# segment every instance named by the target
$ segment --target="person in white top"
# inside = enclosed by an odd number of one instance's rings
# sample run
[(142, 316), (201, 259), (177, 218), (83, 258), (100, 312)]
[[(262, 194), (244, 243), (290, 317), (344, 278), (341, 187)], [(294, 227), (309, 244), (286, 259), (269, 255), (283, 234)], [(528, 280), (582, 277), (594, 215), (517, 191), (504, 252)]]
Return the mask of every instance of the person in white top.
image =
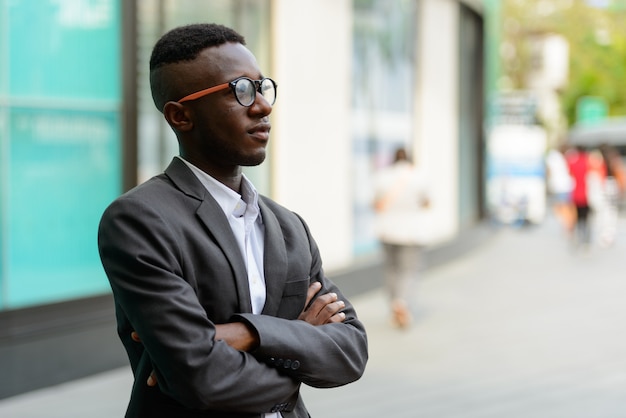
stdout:
[(400, 327), (408, 327), (412, 320), (410, 305), (411, 291), (420, 269), (422, 248), (425, 242), (425, 233), (430, 227), (424, 224), (424, 211), (430, 204), (426, 183), (409, 159), (405, 148), (400, 148), (396, 150), (393, 164), (377, 173), (374, 183), (374, 206), (376, 213), (376, 224), (375, 229), (384, 251), (384, 266), (385, 282), (391, 305), (394, 324)]
[(552, 207), (555, 215), (564, 228), (567, 233), (571, 235), (576, 219), (576, 214), (575, 207), (572, 202), (571, 195), (573, 188), (574, 182), (570, 174), (569, 168), (563, 150), (552, 148), (546, 156), (546, 184)]

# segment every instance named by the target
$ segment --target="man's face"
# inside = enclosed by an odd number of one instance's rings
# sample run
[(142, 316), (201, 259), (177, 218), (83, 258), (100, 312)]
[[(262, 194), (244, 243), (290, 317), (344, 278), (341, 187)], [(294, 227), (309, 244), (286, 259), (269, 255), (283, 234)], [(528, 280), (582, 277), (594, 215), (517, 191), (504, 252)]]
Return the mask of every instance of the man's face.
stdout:
[[(245, 107), (238, 103), (231, 89), (228, 88), (183, 104), (190, 109), (193, 122), (192, 138), (186, 151), (193, 154), (194, 159), (200, 160), (206, 168), (226, 169), (238, 166), (252, 166), (264, 162), (269, 136), (270, 126), (268, 117), (273, 107), (259, 94), (251, 107)], [(206, 48), (193, 62), (181, 64), (181, 73), (185, 95), (220, 84), (232, 81), (243, 76), (256, 80), (263, 78), (253, 55), (245, 46), (237, 43), (227, 43), (216, 47)]]

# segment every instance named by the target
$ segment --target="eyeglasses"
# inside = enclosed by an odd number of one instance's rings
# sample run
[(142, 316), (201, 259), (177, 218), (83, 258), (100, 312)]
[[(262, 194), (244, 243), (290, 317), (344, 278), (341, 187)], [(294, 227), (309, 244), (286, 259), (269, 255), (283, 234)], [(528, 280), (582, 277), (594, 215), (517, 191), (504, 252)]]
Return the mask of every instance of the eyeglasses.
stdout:
[(251, 106), (255, 101), (257, 92), (259, 92), (271, 106), (275, 103), (277, 91), (277, 85), (271, 78), (264, 78), (256, 81), (246, 77), (241, 77), (230, 82), (225, 83), (196, 92), (186, 96), (179, 100), (178, 103), (195, 100), (205, 96), (225, 89), (230, 87), (234, 94), (236, 99), (240, 105), (247, 107)]

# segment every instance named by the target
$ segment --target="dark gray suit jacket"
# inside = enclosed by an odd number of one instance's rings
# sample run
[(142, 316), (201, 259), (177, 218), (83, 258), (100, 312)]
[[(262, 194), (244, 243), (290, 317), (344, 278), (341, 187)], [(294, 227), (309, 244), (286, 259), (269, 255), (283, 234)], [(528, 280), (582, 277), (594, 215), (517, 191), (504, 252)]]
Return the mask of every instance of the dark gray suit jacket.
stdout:
[[(265, 247), (264, 262), (267, 297), (262, 314), (253, 316), (244, 260), (222, 209), (184, 163), (176, 157), (164, 172), (118, 198), (105, 211), (99, 227), (98, 242), (102, 262), (114, 294), (119, 336), (127, 352), (135, 379), (126, 417), (230, 417), (259, 417), (265, 412), (280, 411), (284, 417), (307, 417), (308, 413), (299, 395), (300, 383), (318, 387), (334, 387), (352, 382), (362, 376), (367, 360), (366, 333), (351, 304), (324, 274), (318, 249), (304, 221), (297, 215), (265, 197), (259, 202), (265, 229)], [(296, 318), (304, 307), (308, 287), (314, 280), (323, 283), (322, 293), (336, 292), (345, 303), (345, 323), (313, 326)], [(215, 339), (215, 324), (244, 320), (257, 331), (260, 337), (260, 347), (253, 353), (240, 352)], [(149, 388), (145, 382), (153, 369), (157, 372), (158, 386)], [(129, 335), (135, 329), (142, 339), (141, 343), (134, 342)]]

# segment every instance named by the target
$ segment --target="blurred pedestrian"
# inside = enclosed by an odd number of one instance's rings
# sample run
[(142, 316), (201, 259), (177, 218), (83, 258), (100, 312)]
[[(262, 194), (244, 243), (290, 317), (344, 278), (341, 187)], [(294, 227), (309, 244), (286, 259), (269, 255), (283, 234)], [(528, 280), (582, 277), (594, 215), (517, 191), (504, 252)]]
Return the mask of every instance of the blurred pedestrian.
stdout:
[(566, 148), (563, 146), (559, 148), (552, 148), (548, 153), (546, 157), (546, 168), (547, 174), (546, 178), (547, 188), (554, 213), (568, 235), (572, 233), (576, 217), (575, 208), (572, 203), (571, 196), (573, 186), (573, 182), (564, 153)]
[(424, 211), (429, 207), (430, 203), (425, 181), (419, 174), (409, 158), (404, 148), (398, 148), (395, 152), (393, 164), (377, 173), (375, 180), (374, 203), (376, 214), (376, 232), (384, 250), (384, 270), (386, 289), (391, 303), (392, 317), (395, 326), (408, 327), (412, 321), (410, 301), (412, 288), (417, 278), (421, 263), (422, 250), (425, 243), (425, 232), (430, 226), (424, 224)]
[(573, 236), (574, 243), (578, 246), (589, 247), (591, 240), (591, 229), (589, 221), (590, 213), (590, 209), (588, 197), (587, 176), (589, 172), (589, 159), (588, 154), (583, 146), (577, 146), (567, 151), (566, 158), (570, 174), (574, 182), (571, 194), (571, 198), (576, 210), (576, 217), (575, 228)]
[(601, 183), (600, 185), (601, 189), (600, 201), (597, 210), (597, 218), (598, 240), (600, 246), (605, 247), (613, 245), (616, 236), (617, 228), (619, 204), (625, 185), (625, 175), (624, 170), (619, 153), (612, 147), (607, 144), (602, 144), (599, 149), (602, 162)]

